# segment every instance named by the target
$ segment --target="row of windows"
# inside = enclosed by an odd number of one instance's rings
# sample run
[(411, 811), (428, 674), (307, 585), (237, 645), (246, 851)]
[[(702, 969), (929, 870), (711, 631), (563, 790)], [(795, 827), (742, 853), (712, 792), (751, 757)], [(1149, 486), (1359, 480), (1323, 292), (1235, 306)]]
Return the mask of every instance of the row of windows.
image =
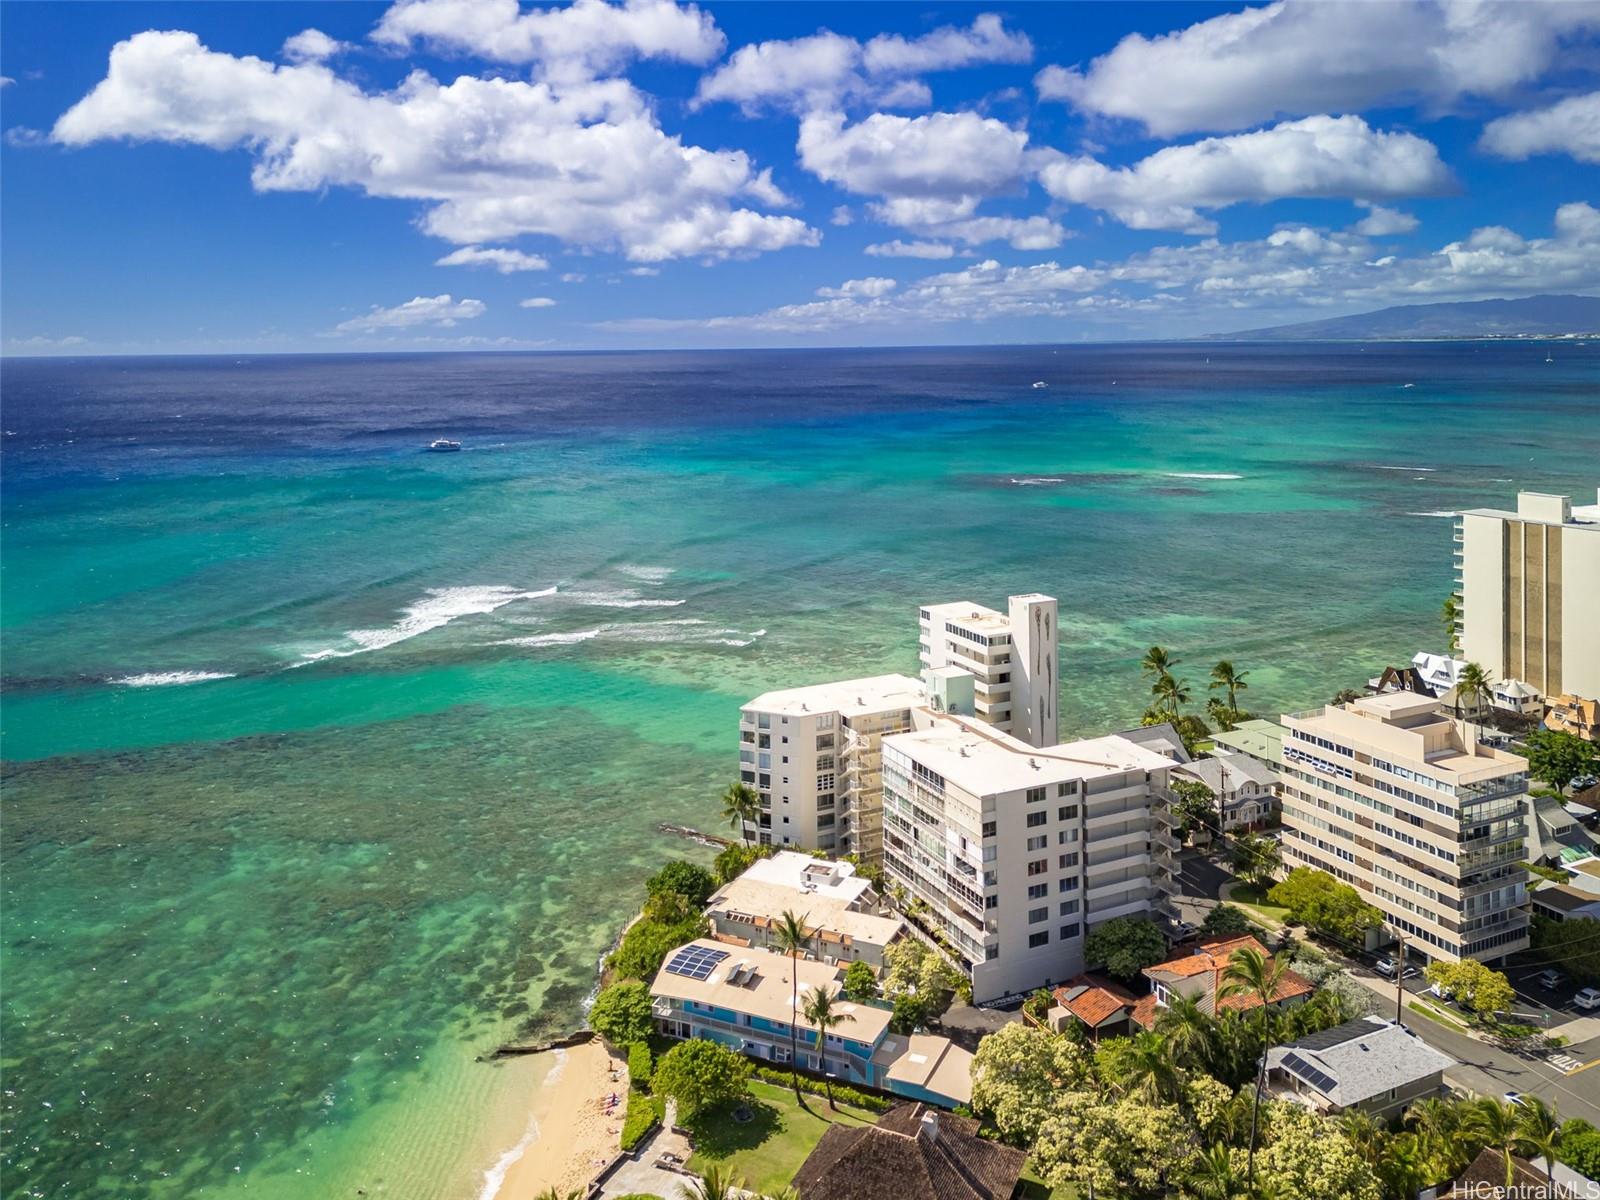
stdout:
[[(1058, 941), (1066, 941), (1079, 937), (1081, 932), (1081, 923), (1074, 923), (1060, 927), (1058, 934)], [(1030, 949), (1039, 948), (1049, 944), (1050, 936), (1047, 930), (1030, 934), (1028, 944)], [(997, 957), (997, 951), (991, 947), (990, 958)]]
[(1290, 731), (1291, 736), (1298, 740), (1304, 741), (1345, 757), (1354, 757), (1353, 751), (1349, 748), (1324, 738), (1296, 728)]
[(1003, 644), (1009, 640), (1006, 635), (998, 635), (993, 639), (987, 636), (969, 630), (950, 622), (945, 623), (945, 632), (985, 647), (989, 646), (992, 640), (994, 644)]
[(1350, 779), (1355, 775), (1350, 768), (1302, 751), (1290, 746), (1284, 746), (1283, 751), (1284, 758), (1288, 761), (1305, 763), (1328, 774)]

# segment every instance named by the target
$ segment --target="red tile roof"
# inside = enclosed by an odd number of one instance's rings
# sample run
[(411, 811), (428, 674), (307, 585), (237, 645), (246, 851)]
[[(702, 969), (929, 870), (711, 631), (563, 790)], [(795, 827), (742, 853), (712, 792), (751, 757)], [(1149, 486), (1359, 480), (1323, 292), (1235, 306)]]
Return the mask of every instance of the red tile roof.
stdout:
[[(1264, 945), (1252, 935), (1218, 937), (1202, 940), (1187, 953), (1178, 955), (1144, 970), (1146, 976), (1162, 981), (1209, 976), (1206, 986), (1215, 1009), (1247, 1010), (1260, 1005), (1255, 996), (1239, 994), (1220, 997), (1222, 979), (1233, 957), (1245, 949), (1251, 949), (1262, 955), (1271, 964), (1271, 957)], [(1311, 994), (1315, 989), (1311, 983), (1291, 970), (1286, 969), (1270, 1002), (1274, 1004)], [(1153, 1008), (1148, 1022), (1141, 1020), (1141, 1024), (1153, 1025), (1154, 1015)], [(1136, 1010), (1133, 1018), (1140, 1021), (1141, 1013)]]
[(1081, 975), (1054, 989), (1055, 1001), (1093, 1029), (1129, 1009), (1136, 1003), (1136, 998), (1130, 993), (1109, 981), (1101, 980), (1089, 975)]

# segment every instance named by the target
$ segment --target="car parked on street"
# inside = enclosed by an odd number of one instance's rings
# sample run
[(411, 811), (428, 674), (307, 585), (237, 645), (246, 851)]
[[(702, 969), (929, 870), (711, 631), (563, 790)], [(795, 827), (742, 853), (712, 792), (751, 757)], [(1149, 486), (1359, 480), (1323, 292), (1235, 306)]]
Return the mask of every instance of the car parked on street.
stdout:
[(1547, 969), (1539, 974), (1536, 978), (1537, 985), (1548, 991), (1554, 991), (1559, 989), (1566, 981), (1564, 976), (1560, 971), (1553, 969)]
[(1592, 987), (1587, 987), (1580, 990), (1573, 998), (1573, 1003), (1576, 1007), (1586, 1010), (1592, 1010), (1600, 1007), (1600, 991)]
[(1386, 956), (1379, 959), (1375, 964), (1375, 970), (1380, 974), (1388, 978), (1393, 978), (1397, 969), (1396, 964), (1392, 958)]

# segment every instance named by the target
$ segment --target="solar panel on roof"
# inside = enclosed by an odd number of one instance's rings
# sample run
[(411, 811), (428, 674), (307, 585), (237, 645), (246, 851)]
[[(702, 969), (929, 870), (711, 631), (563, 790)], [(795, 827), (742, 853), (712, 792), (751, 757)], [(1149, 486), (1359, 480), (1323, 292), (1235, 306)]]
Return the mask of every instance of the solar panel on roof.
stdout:
[(728, 951), (701, 946), (691, 946), (678, 951), (665, 966), (667, 972), (696, 980), (706, 980), (718, 963), (730, 956)]
[(1293, 1052), (1289, 1052), (1283, 1058), (1282, 1065), (1326, 1095), (1331, 1094), (1337, 1086), (1337, 1081), (1310, 1064)]

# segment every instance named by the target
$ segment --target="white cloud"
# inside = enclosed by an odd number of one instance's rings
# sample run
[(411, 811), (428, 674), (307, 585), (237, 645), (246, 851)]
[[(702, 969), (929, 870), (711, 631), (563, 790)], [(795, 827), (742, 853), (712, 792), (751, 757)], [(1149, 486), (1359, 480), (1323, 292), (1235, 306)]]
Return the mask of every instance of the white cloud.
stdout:
[(23, 126), (14, 126), (7, 129), (4, 134), (4, 140), (6, 144), (15, 148), (31, 148), (48, 145), (51, 139), (49, 135), (39, 130)]
[(77, 335), (70, 335), (58, 338), (44, 335), (35, 335), (23, 338), (8, 338), (5, 343), (11, 350), (31, 354), (42, 354), (57, 350), (67, 349), (86, 344), (87, 338)]
[(1240, 129), (1279, 117), (1357, 110), (1412, 98), (1442, 107), (1468, 95), (1495, 96), (1539, 77), (1553, 61), (1564, 37), (1600, 27), (1600, 5), (1532, 0), (1393, 0), (1368, 4), (1282, 0), (1278, 3), (1217, 16), (1162, 36), (1129, 35), (1082, 71), (1047, 66), (1035, 79), (1041, 98), (1066, 100), (1084, 111), (1139, 121), (1153, 134), (1164, 137), (1195, 131)]
[(824, 287), (817, 289), (816, 294), (821, 297), (829, 298), (852, 297), (874, 298), (888, 294), (896, 288), (897, 282), (893, 279), (882, 277), (868, 277), (846, 281), (838, 287)]
[(908, 242), (897, 239), (886, 243), (871, 244), (865, 247), (865, 254), (878, 257), (899, 257), (929, 259), (947, 259), (953, 257), (954, 249), (950, 244), (926, 241), (914, 241)]
[(1420, 223), (1414, 215), (1398, 210), (1368, 203), (1361, 206), (1368, 210), (1368, 215), (1354, 225), (1352, 229), (1363, 235), (1377, 237), (1404, 234), (1415, 231)]
[(14, 85), (16, 81), (13, 77), (0, 75), (0, 90)]
[(343, 322), (336, 326), (335, 332), (370, 332), (381, 329), (426, 326), (451, 327), (459, 320), (475, 319), (485, 312), (487, 306), (480, 300), (465, 298), (457, 302), (449, 293), (431, 297), (418, 296), (402, 304), (388, 308), (374, 306), (370, 312)]
[(744, 315), (691, 319), (640, 319), (605, 323), (604, 328), (633, 333), (728, 330), (807, 337), (854, 333), (864, 325), (915, 328), (933, 323), (1048, 318), (1082, 318), (1150, 332), (1140, 314), (1159, 314), (1162, 335), (1239, 326), (1242, 312), (1270, 313), (1283, 320), (1303, 318), (1309, 310), (1357, 311), (1398, 304), (1525, 295), (1549, 291), (1592, 291), (1600, 287), (1600, 210), (1581, 201), (1559, 207), (1550, 238), (1527, 238), (1501, 226), (1477, 229), (1465, 239), (1410, 257), (1372, 255), (1372, 243), (1357, 233), (1288, 225), (1261, 239), (1226, 244), (1213, 239), (1152, 249), (1120, 261), (1068, 265), (1053, 261), (1009, 267), (992, 260), (893, 287), (869, 287), (864, 280), (818, 290), (818, 299)]
[(1196, 211), (1283, 198), (1345, 197), (1371, 199), (1437, 194), (1450, 190), (1452, 179), (1432, 144), (1412, 134), (1374, 131), (1359, 117), (1316, 116), (1263, 130), (1162, 149), (1130, 167), (1112, 168), (1088, 157), (1059, 157), (1042, 168), (1039, 179), (1051, 196), (1105, 210), (1132, 228), (1210, 233), (1216, 226)]
[(1480, 144), (1487, 151), (1501, 157), (1520, 161), (1540, 154), (1565, 154), (1583, 162), (1600, 163), (1600, 90), (1589, 94), (1570, 97), (1546, 108), (1512, 114), (1493, 121), (1485, 128)]
[(346, 44), (315, 28), (308, 28), (286, 39), (281, 49), (282, 57), (291, 62), (319, 62), (334, 57), (348, 48)]
[(829, 222), (834, 226), (843, 227), (851, 225), (854, 220), (854, 214), (848, 205), (841, 205), (834, 208)]
[(636, 277), (651, 277), (658, 276), (660, 272), (659, 268), (645, 266), (628, 269), (627, 274)]
[(460, 245), (493, 242), (539, 233), (588, 250), (612, 250), (643, 263), (689, 256), (717, 259), (818, 242), (817, 233), (795, 217), (767, 215), (736, 204), (740, 197), (771, 200), (775, 188), (741, 151), (713, 151), (686, 144), (659, 128), (647, 99), (623, 79), (562, 86), (464, 75), (445, 86), (418, 70), (391, 92), (366, 93), (320, 64), (286, 66), (209, 51), (193, 33), (147, 31), (114, 46), (106, 78), (56, 122), (53, 140), (72, 147), (110, 139), (191, 143), (218, 149), (248, 148), (255, 160), (251, 178), (258, 191), (316, 191), (336, 185), (425, 204), (421, 228)]
[(533, 309), (554, 307), (558, 303), (555, 299), (548, 297), (531, 297), (521, 301), (519, 307), (527, 309)]
[(560, 277), (560, 282), (567, 284), (575, 284), (584, 282), (587, 277), (585, 273), (575, 272), (563, 273)]
[(701, 80), (695, 103), (734, 102), (751, 114), (769, 106), (805, 112), (833, 108), (845, 103), (866, 102), (881, 108), (924, 107), (932, 101), (928, 86), (908, 76), (987, 63), (1030, 62), (1034, 50), (1026, 35), (1006, 30), (999, 15), (981, 13), (968, 28), (942, 27), (913, 40), (894, 35), (880, 35), (865, 43), (824, 30), (806, 37), (755, 43), (739, 48), (727, 62)]
[(451, 252), (436, 261), (436, 266), (488, 266), (503, 274), (525, 271), (545, 270), (550, 265), (545, 258), (513, 249), (466, 246)]
[(386, 12), (371, 36), (379, 43), (401, 48), (420, 42), (439, 50), (462, 52), (497, 62), (534, 64), (540, 77), (571, 82), (613, 74), (635, 59), (659, 58), (701, 65), (713, 61), (723, 50), (726, 41), (711, 17), (693, 5), (680, 6), (668, 0), (630, 0), (618, 6), (598, 0), (576, 0), (571, 5), (522, 11), (517, 0), (400, 0)]

